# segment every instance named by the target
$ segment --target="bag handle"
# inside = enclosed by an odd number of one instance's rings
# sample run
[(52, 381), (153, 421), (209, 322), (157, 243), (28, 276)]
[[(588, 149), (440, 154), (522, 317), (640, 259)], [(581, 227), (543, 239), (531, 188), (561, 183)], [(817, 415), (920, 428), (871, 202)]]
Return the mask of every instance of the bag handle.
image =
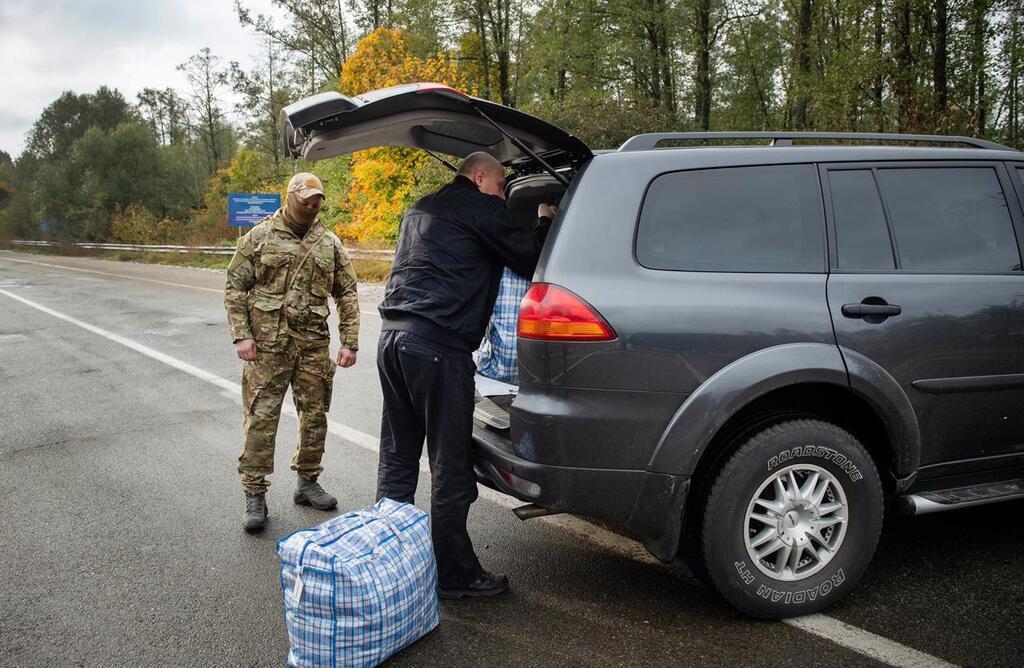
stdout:
[[(357, 516), (361, 518), (363, 527), (367, 527), (369, 523), (375, 520), (383, 522), (398, 542), (404, 546), (405, 540), (401, 533), (395, 525), (390, 516), (383, 514), (375, 510), (373, 511), (357, 511)], [(380, 542), (374, 549), (375, 555), (381, 546)]]

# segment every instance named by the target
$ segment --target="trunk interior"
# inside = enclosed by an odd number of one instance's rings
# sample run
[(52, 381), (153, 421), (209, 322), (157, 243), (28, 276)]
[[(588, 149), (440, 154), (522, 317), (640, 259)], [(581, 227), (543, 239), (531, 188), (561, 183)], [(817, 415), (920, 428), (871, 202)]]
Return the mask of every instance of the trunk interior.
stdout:
[[(559, 205), (566, 189), (551, 175), (544, 173), (521, 176), (511, 181), (507, 187), (507, 208), (513, 221), (524, 226), (531, 226), (536, 221), (538, 204), (547, 203)], [(509, 409), (516, 395), (515, 391), (506, 393), (484, 396), (478, 394), (474, 414), (475, 420), (482, 425), (507, 437), (509, 432)]]

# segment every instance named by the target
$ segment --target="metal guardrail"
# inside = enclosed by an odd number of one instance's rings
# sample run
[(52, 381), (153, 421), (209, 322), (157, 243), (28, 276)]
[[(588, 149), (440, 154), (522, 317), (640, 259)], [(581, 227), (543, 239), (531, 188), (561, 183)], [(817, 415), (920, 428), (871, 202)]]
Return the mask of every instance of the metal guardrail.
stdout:
[[(234, 247), (216, 246), (150, 245), (83, 242), (61, 242), (45, 241), (13, 240), (8, 242), (14, 245), (51, 247), (56, 246), (71, 246), (84, 249), (103, 250), (115, 250), (145, 252), (191, 254), (234, 255)], [(382, 250), (346, 248), (346, 252), (354, 259), (370, 259), (386, 261), (392, 261), (396, 252), (392, 250)]]

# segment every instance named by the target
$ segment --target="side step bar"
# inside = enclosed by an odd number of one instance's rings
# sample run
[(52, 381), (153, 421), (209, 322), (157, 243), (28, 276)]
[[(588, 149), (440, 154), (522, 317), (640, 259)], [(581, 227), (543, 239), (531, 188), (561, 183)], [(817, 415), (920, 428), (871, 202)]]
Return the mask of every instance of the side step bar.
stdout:
[(1024, 479), (1019, 479), (997, 483), (923, 492), (903, 496), (899, 499), (901, 510), (908, 515), (918, 515), (970, 507), (1017, 499), (1024, 499)]

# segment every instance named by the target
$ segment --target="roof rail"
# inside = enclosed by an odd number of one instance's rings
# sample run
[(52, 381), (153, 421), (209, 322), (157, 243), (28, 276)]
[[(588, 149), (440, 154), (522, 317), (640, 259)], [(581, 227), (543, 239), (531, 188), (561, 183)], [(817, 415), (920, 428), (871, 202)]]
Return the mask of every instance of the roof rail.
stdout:
[(961, 136), (845, 132), (797, 132), (730, 131), (726, 132), (679, 132), (649, 133), (634, 136), (621, 145), (618, 151), (634, 151), (656, 149), (659, 143), (666, 141), (685, 141), (694, 142), (736, 139), (768, 139), (771, 146), (792, 146), (794, 140), (849, 140), (875, 142), (917, 142), (928, 143), (961, 144), (976, 148), (999, 150), (1015, 150), (1010, 147), (983, 139)]

